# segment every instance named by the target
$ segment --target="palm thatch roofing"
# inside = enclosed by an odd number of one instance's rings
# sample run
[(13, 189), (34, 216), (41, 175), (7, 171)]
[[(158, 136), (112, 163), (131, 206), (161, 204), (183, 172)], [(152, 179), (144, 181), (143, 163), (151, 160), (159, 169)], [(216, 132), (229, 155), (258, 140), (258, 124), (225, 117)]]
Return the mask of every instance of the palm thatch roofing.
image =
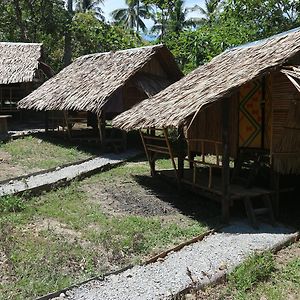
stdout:
[[(172, 54), (165, 46), (161, 45), (152, 46), (123, 50), (114, 52), (110, 52), (86, 55), (77, 59), (71, 64), (45, 83), (31, 94), (19, 102), (19, 108), (41, 110), (64, 110), (87, 111), (99, 114), (107, 102), (131, 79), (148, 63), (152, 60), (155, 55), (165, 70), (170, 75), (171, 83), (181, 78), (182, 74), (178, 67)], [(138, 82), (144, 82), (141, 76)], [(153, 94), (153, 89), (147, 91)]]
[(20, 43), (0, 42), (0, 84), (5, 84), (31, 82), (39, 80), (39, 72), (40, 62), (42, 58), (42, 44), (36, 43)]
[(113, 122), (113, 125), (122, 129), (127, 130), (156, 127), (165, 127), (172, 126), (177, 127), (184, 124), (199, 112), (203, 108), (207, 105), (223, 98), (228, 97), (240, 86), (273, 70), (278, 69), (286, 62), (300, 51), (300, 27), (296, 29), (259, 41), (230, 49), (217, 56), (210, 62), (198, 68), (177, 82), (169, 86), (164, 90), (153, 97), (143, 101), (132, 108), (116, 117)]

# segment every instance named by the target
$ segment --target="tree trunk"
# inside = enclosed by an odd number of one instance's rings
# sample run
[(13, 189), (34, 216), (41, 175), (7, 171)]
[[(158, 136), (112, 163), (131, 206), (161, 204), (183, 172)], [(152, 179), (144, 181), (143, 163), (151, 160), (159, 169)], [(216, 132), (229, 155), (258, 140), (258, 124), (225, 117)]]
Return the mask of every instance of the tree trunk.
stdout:
[(72, 58), (72, 36), (71, 27), (73, 11), (73, 2), (72, 0), (68, 0), (67, 4), (68, 16), (68, 22), (67, 27), (65, 32), (65, 36), (64, 55), (64, 66), (68, 66), (71, 62)]
[(23, 42), (27, 41), (25, 30), (25, 27), (23, 23), (22, 16), (22, 11), (21, 9), (19, 0), (13, 0), (14, 9), (15, 9), (16, 18), (16, 22), (20, 30), (20, 38)]
[(137, 9), (136, 24), (136, 30), (138, 34), (139, 31), (139, 22), (140, 8), (140, 4), (139, 0), (137, 2)]

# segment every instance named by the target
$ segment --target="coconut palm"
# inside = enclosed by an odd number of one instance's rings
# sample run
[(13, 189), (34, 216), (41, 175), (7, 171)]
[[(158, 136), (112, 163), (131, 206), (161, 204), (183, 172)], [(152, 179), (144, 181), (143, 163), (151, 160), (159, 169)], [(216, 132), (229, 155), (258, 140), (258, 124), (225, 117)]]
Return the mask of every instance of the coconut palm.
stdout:
[(123, 25), (126, 28), (132, 29), (136, 29), (137, 33), (138, 32), (140, 28), (144, 33), (146, 30), (146, 26), (142, 19), (143, 18), (149, 18), (150, 16), (150, 7), (147, 5), (141, 5), (139, 0), (126, 0), (126, 3), (127, 7), (114, 10), (111, 14), (115, 23)]
[(188, 18), (188, 13), (201, 10), (199, 9), (201, 8), (197, 5), (196, 5), (190, 8), (184, 8), (184, 1), (182, 0), (176, 0), (175, 3), (174, 8), (171, 13), (170, 18), (170, 30), (174, 32), (178, 33), (184, 29), (184, 28), (191, 27), (195, 27), (199, 24), (201, 23), (201, 18)]
[(104, 2), (104, 0), (77, 0), (76, 6), (76, 10), (81, 12), (94, 11), (97, 17), (101, 18), (99, 19), (104, 19), (102, 10), (100, 7)]
[(221, 0), (205, 0), (205, 8), (197, 6), (200, 12), (203, 16), (201, 19), (203, 23), (212, 23), (215, 19), (217, 13), (219, 12)]
[(198, 11), (199, 7), (198, 5), (188, 8), (184, 7), (184, 0), (175, 0), (174, 4), (168, 13), (168, 15), (164, 15), (163, 10), (160, 15), (161, 22), (157, 20), (154, 20), (155, 24), (151, 29), (151, 32), (155, 33), (159, 33), (159, 37), (161, 40), (166, 32), (174, 32), (178, 33), (185, 28), (190, 27), (195, 27), (203, 22), (201, 18), (188, 18), (188, 14), (191, 12)]

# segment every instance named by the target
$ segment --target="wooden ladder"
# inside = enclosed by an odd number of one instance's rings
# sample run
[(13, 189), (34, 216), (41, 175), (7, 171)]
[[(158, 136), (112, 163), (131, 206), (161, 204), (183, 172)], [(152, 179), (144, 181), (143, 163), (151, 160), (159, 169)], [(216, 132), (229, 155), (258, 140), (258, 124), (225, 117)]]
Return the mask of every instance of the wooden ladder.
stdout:
[(250, 197), (251, 196), (246, 196), (244, 199), (244, 203), (247, 216), (249, 220), (254, 228), (258, 228), (257, 216), (263, 215), (267, 215), (272, 226), (276, 225), (275, 224), (275, 221), (273, 212), (272, 201), (272, 195), (270, 194), (266, 194), (261, 196), (263, 201), (264, 206), (260, 208), (254, 208), (253, 206), (253, 202), (251, 202), (255, 199)]
[[(150, 167), (151, 171), (151, 175), (154, 176), (156, 173), (155, 168), (155, 164), (156, 154), (166, 154), (170, 157), (175, 173), (177, 182), (178, 180), (179, 182), (178, 169), (176, 165), (175, 159), (169, 139), (168, 135), (168, 131), (166, 128), (160, 129), (154, 129), (163, 132), (163, 136), (155, 136), (155, 134), (151, 135), (144, 133), (140, 129), (140, 134), (144, 148)], [(153, 129), (154, 133), (156, 132)]]

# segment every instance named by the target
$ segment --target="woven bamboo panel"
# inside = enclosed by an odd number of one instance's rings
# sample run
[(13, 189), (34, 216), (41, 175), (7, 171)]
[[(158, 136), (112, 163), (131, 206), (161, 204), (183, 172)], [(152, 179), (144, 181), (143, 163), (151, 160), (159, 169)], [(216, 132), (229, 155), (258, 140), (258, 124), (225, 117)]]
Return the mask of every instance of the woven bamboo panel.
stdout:
[[(188, 139), (203, 139), (222, 142), (222, 103), (223, 102), (219, 101), (208, 107), (199, 113), (199, 114), (194, 120), (188, 131)], [(229, 124), (230, 156), (235, 157), (237, 152), (238, 126), (237, 127), (238, 118), (237, 114), (238, 110), (238, 104), (236, 96), (232, 96), (230, 100), (226, 99), (225, 101), (228, 101), (229, 108)], [(202, 153), (202, 147), (201, 143), (197, 142), (191, 142), (190, 147), (191, 151), (198, 153)], [(215, 149), (213, 144), (206, 143), (204, 150), (206, 154), (215, 153)], [(220, 154), (222, 153), (221, 147), (219, 148)]]
[(240, 92), (239, 103), (239, 147), (258, 148), (261, 146), (261, 125), (262, 117), (261, 104), (263, 96), (262, 93), (262, 80), (252, 80), (241, 87), (239, 91)]

